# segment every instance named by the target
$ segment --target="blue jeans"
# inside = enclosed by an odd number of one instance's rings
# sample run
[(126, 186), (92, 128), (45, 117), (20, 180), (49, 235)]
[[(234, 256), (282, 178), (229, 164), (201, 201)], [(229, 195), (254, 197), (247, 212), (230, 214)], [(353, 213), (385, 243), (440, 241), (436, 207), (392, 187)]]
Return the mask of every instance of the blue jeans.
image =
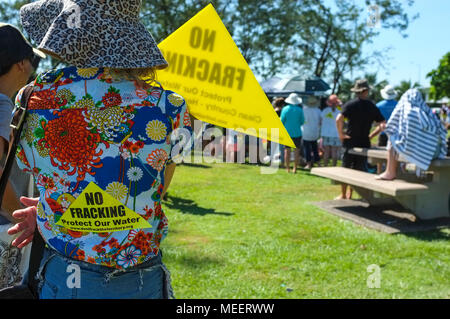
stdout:
[[(311, 141), (303, 140), (303, 144), (304, 150), (305, 159), (308, 163), (313, 161), (314, 159), (314, 162), (319, 162), (320, 160), (320, 158), (318, 152), (318, 146), (317, 141)], [(313, 158), (311, 154), (313, 154), (314, 158)]]
[(119, 270), (112, 268), (88, 263), (71, 259), (64, 256), (52, 249), (45, 248), (38, 276), (40, 282), (39, 289), (39, 299), (164, 299), (173, 298), (173, 294), (170, 279), (170, 274), (162, 262), (161, 254), (142, 264), (128, 270)]

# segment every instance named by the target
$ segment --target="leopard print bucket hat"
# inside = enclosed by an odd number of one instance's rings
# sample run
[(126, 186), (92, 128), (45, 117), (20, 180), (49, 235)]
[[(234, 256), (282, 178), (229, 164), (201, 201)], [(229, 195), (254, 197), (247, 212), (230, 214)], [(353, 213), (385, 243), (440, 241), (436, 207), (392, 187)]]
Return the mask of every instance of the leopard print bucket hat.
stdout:
[(158, 69), (163, 69), (168, 65), (151, 34), (139, 20), (140, 9), (142, 0), (40, 0), (23, 6), (20, 10), (20, 19), (24, 29), (41, 51), (57, 57), (68, 64), (81, 68), (109, 67), (114, 68), (145, 68), (154, 67)]

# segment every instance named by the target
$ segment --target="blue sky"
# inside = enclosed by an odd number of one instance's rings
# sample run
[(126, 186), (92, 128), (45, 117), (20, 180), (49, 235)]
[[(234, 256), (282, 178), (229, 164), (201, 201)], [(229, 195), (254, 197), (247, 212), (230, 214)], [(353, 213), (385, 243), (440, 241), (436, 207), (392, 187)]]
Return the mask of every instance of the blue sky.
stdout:
[(410, 80), (414, 82), (418, 82), (423, 86), (429, 86), (430, 79), (426, 78), (426, 74), (437, 67), (441, 58), (450, 50), (450, 0), (416, 0), (413, 6), (406, 11), (414, 15), (415, 12), (420, 14), (419, 18), (412, 22), (406, 32), (410, 36), (403, 38), (398, 31), (388, 30), (381, 29), (380, 35), (375, 39), (374, 43), (368, 46), (367, 49), (375, 49), (391, 48), (388, 54), (390, 58), (387, 62), (388, 70), (379, 69), (375, 67), (371, 69), (378, 72), (378, 80), (386, 79), (393, 84), (397, 84), (402, 80)]

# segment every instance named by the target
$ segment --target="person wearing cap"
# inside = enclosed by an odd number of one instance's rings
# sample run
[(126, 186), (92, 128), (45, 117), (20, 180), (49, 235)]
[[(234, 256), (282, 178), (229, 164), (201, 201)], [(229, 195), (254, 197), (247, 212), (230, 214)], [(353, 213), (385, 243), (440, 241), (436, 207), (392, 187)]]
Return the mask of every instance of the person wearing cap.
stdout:
[[(30, 77), (38, 65), (41, 58), (45, 58), (45, 54), (33, 48), (18, 29), (10, 24), (0, 23), (0, 159), (4, 161), (8, 153), (11, 136), (11, 130), (10, 126), (14, 107), (12, 100), (17, 92), (27, 83)], [(20, 172), (15, 170), (15, 166), (13, 166), (9, 182), (5, 191), (3, 204), (4, 212), (11, 214), (15, 210), (21, 207), (18, 196), (27, 194), (22, 192), (27, 189), (30, 178)], [(14, 220), (10, 215), (2, 216), (10, 221)], [(2, 223), (7, 221), (3, 219)]]
[[(34, 175), (40, 192), (40, 197), (36, 207), (31, 206), (15, 212), (17, 216), (25, 217), (25, 221), (10, 229), (11, 233), (23, 232), (13, 244), (21, 248), (31, 241), (36, 224), (46, 244), (39, 274), (40, 284), (39, 299), (94, 298), (109, 299), (126, 298), (130, 299), (173, 298), (169, 272), (163, 263), (160, 246), (168, 231), (168, 221), (160, 203), (180, 156), (178, 139), (183, 135), (191, 136), (191, 118), (184, 98), (175, 92), (165, 89), (155, 81), (156, 72), (169, 66), (152, 36), (139, 19), (141, 0), (40, 0), (23, 6), (20, 11), (21, 25), (41, 51), (63, 61), (67, 67), (42, 73), (32, 85), (34, 90), (28, 104), (28, 114), (17, 157), (20, 168)], [(71, 273), (66, 270), (74, 264), (79, 271), (75, 280), (68, 285)]]
[[(343, 105), (341, 113), (337, 116), (336, 123), (339, 137), (343, 145), (344, 151), (342, 162), (343, 167), (355, 169), (363, 171), (367, 171), (367, 157), (350, 154), (349, 151), (354, 147), (370, 148), (371, 144), (370, 140), (376, 135), (370, 131), (374, 122), (379, 127), (374, 131), (383, 131), (386, 123), (385, 119), (374, 103), (368, 98), (370, 89), (367, 79), (361, 79), (356, 81), (354, 87), (350, 90), (355, 93), (356, 97)], [(347, 193), (348, 185), (342, 183), (341, 190), (341, 195), (336, 199), (351, 199), (352, 195), (352, 189)], [(348, 121), (346, 132), (344, 132), (344, 121), (346, 118)]]
[[(286, 106), (282, 109), (281, 114), (281, 120), (287, 131), (294, 143), (296, 147), (294, 150), (294, 164), (292, 172), (296, 174), (297, 167), (300, 163), (300, 151), (302, 147), (302, 130), (301, 128), (305, 121), (303, 111), (301, 107), (302, 99), (295, 93), (291, 93), (285, 100)], [(290, 173), (291, 148), (286, 146), (284, 155), (286, 171)]]
[(339, 151), (341, 146), (341, 142), (339, 136), (336, 126), (336, 121), (337, 117), (340, 113), (338, 108), (342, 103), (336, 94), (331, 94), (326, 102), (327, 107), (322, 110), (321, 115), (321, 129), (322, 145), (324, 150), (324, 154), (323, 158), (324, 166), (328, 165), (330, 157), (332, 158), (332, 165), (336, 166), (339, 155)]

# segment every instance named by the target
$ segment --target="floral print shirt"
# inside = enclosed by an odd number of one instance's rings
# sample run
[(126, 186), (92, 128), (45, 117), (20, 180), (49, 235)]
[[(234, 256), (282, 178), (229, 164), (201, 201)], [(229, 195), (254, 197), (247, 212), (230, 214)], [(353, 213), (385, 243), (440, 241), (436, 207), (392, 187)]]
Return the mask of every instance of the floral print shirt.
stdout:
[[(34, 92), (28, 104), (28, 113), (17, 154), (17, 162), (23, 170), (32, 174), (40, 194), (40, 200), (37, 211), (38, 228), (47, 244), (65, 256), (90, 263), (121, 269), (131, 267), (146, 261), (158, 254), (160, 243), (167, 233), (168, 227), (167, 219), (161, 208), (160, 198), (164, 185), (164, 171), (174, 144), (171, 134), (176, 128), (185, 128), (191, 131), (190, 119), (183, 96), (152, 85), (144, 89), (132, 81), (114, 80), (105, 69), (80, 69), (70, 67), (41, 74), (34, 83)], [(79, 232), (70, 230), (56, 224), (67, 209), (82, 192), (91, 181), (141, 216), (150, 224), (151, 228), (126, 230), (107, 233)], [(16, 97), (16, 106), (20, 105), (22, 90)]]

